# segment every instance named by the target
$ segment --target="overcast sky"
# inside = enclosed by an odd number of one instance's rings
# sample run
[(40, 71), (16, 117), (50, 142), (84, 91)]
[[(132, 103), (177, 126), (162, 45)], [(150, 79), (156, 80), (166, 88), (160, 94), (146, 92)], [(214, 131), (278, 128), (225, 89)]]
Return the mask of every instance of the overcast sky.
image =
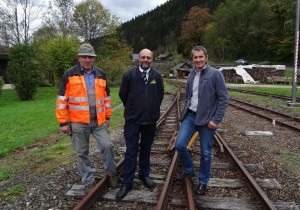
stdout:
[(169, 0), (100, 0), (100, 1), (105, 8), (108, 9), (111, 14), (114, 15), (119, 18), (120, 22), (125, 22), (130, 20), (136, 16), (140, 15), (157, 7), (158, 6), (163, 4)]

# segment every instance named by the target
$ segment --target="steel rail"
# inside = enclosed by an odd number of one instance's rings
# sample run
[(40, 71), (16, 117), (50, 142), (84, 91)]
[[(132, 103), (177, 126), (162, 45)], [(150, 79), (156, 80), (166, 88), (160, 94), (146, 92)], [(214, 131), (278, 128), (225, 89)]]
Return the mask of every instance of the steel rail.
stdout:
[(171, 164), (165, 181), (159, 197), (157, 205), (155, 209), (158, 210), (165, 210), (167, 207), (169, 196), (170, 192), (172, 188), (173, 179), (175, 174), (178, 162), (178, 154), (176, 151), (173, 156)]
[[(97, 200), (101, 195), (103, 193), (104, 189), (106, 189), (108, 185), (108, 175), (107, 175), (103, 177), (89, 193), (85, 195), (83, 199), (74, 207), (74, 210), (86, 210), (91, 208), (91, 207)], [(119, 171), (123, 166), (124, 160), (124, 156), (117, 164), (117, 171)]]
[(195, 203), (193, 191), (191, 179), (190, 178), (186, 178), (188, 179), (185, 179), (185, 188), (187, 199), (186, 198), (187, 208), (189, 210), (196, 210), (196, 205)]
[(243, 177), (247, 180), (247, 184), (249, 188), (253, 194), (257, 199), (264, 207), (264, 209), (275, 210), (277, 209), (273, 203), (268, 197), (265, 193), (259, 186), (254, 179), (247, 170), (242, 163), (237, 157), (227, 144), (219, 134), (218, 133), (215, 137), (219, 138), (219, 140), (223, 145), (225, 149), (225, 152), (232, 161), (237, 165), (238, 169), (238, 170), (242, 176)]
[(266, 110), (274, 114), (282, 116), (288, 118), (290, 118), (295, 121), (300, 122), (300, 118), (298, 117), (283, 113), (278, 112), (271, 109), (265, 107), (261, 107), (248, 102), (244, 101), (234, 98), (231, 97), (230, 99), (231, 101), (235, 101), (240, 103), (245, 104), (249, 106), (253, 106), (262, 110)]
[[(230, 102), (229, 101), (229, 105), (243, 110), (248, 112), (252, 114), (254, 114), (260, 117), (270, 120), (270, 121), (273, 120), (273, 117), (266, 116), (258, 113), (254, 111), (248, 109), (244, 107), (234, 104)], [(298, 131), (300, 131), (300, 128), (286, 123), (281, 121), (277, 119), (276, 122), (276, 124), (280, 124), (281, 125), (292, 129)], [(254, 105), (251, 106), (255, 107)]]
[[(269, 93), (265, 93), (254, 91), (240, 89), (234, 88), (227, 88), (228, 91), (240, 92), (250, 94), (262, 96), (266, 96), (268, 97), (280, 99), (285, 100), (291, 100), (291, 97), (282, 95)], [(299, 98), (295, 98), (297, 99), (295, 100), (299, 102), (300, 100)]]

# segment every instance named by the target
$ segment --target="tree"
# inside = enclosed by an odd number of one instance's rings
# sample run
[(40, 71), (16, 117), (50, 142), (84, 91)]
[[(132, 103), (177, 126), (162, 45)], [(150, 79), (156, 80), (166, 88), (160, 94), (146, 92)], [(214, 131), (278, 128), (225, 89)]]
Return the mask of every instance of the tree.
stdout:
[(112, 35), (104, 37), (103, 37), (99, 40), (98, 38), (96, 42), (101, 43), (97, 49), (97, 57), (96, 66), (98, 66), (102, 68), (105, 72), (107, 76), (109, 82), (113, 85), (120, 83), (122, 75), (128, 68), (128, 67), (131, 63), (131, 59), (132, 49), (123, 41), (118, 40), (116, 34), (112, 34)]
[(65, 70), (74, 65), (77, 63), (76, 55), (80, 44), (76, 38), (72, 38), (72, 39), (65, 37), (57, 37), (59, 38), (54, 38), (48, 41), (46, 45), (45, 56), (47, 57), (50, 67), (53, 71), (55, 76), (56, 76), (57, 85), (59, 84), (63, 74)]
[(249, 59), (260, 59), (257, 57), (264, 57), (268, 55), (266, 50), (268, 35), (266, 30), (268, 27), (269, 21), (268, 23), (269, 5), (268, 0), (251, 0), (247, 1), (239, 0), (232, 0), (221, 4), (213, 17), (215, 23), (206, 30), (205, 41), (207, 48), (211, 50), (218, 59), (234, 59), (242, 57)]
[(186, 18), (183, 22), (181, 26), (181, 35), (180, 39), (184, 41), (188, 41), (193, 45), (202, 45), (202, 41), (205, 29), (210, 22), (212, 21), (212, 17), (209, 12), (209, 9), (206, 8), (202, 9), (201, 7), (195, 6), (190, 9), (190, 10)]
[(27, 43), (22, 44), (18, 44), (11, 48), (10, 55), (10, 60), (8, 64), (7, 72), (10, 79), (14, 85), (18, 95), (21, 100), (32, 100), (35, 94), (39, 83), (42, 77), (40, 69), (40, 65), (35, 58), (35, 54), (32, 46)]
[[(75, 31), (73, 19), (74, 7), (74, 1), (72, 0), (54, 0), (53, 2), (49, 2), (49, 4), (48, 9), (49, 13), (45, 14), (43, 23), (42, 28), (53, 28), (57, 34), (57, 35), (70, 37), (74, 35)], [(51, 5), (53, 4), (54, 6)]]
[(266, 28), (266, 32), (268, 37), (267, 42), (268, 42), (267, 49), (268, 51), (275, 59), (287, 62), (292, 62), (294, 58), (295, 30), (296, 5), (296, 1), (282, 0), (272, 1), (270, 8), (270, 12), (268, 18), (269, 23)]
[(87, 0), (83, 1), (75, 6), (75, 11), (73, 16), (76, 27), (77, 32), (84, 41), (92, 40), (105, 35), (110, 34), (115, 31), (118, 24), (118, 22), (115, 16), (111, 16), (108, 10), (103, 7), (101, 3), (96, 0)]
[(7, 46), (11, 45), (24, 43), (29, 42), (31, 37), (31, 33), (35, 27), (35, 22), (39, 17), (40, 12), (40, 8), (38, 4), (40, 0), (2, 0), (0, 3), (0, 38), (2, 42)]

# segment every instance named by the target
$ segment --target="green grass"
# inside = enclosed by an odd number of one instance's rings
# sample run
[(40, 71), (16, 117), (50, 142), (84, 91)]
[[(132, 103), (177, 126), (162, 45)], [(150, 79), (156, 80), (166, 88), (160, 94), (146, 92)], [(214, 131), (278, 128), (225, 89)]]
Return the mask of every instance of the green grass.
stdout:
[(9, 177), (13, 174), (13, 170), (9, 167), (2, 167), (1, 165), (0, 170), (0, 182), (5, 180), (9, 179)]
[(26, 190), (24, 186), (20, 185), (15, 185), (17, 186), (14, 186), (8, 189), (7, 190), (4, 194), (5, 196), (14, 195), (18, 195), (22, 194)]
[[(57, 88), (49, 87), (38, 88), (38, 90), (34, 101), (20, 101), (17, 96), (16, 91), (12, 90), (3, 90), (0, 102), (0, 123), (1, 127), (0, 140), (1, 147), (0, 148), (0, 157), (4, 157), (19, 148), (23, 148), (52, 134), (59, 131), (58, 124), (55, 115), (55, 102), (57, 94)], [(118, 96), (119, 87), (111, 87), (111, 93), (113, 102), (112, 105), (115, 106), (121, 103), (121, 101)], [(114, 120), (117, 117), (113, 117)]]
[[(239, 89), (253, 91), (264, 93), (277, 94), (279, 95), (290, 96), (291, 98), (292, 94), (292, 88), (290, 85), (290, 88), (276, 88), (260, 87), (244, 87)], [(296, 93), (297, 98), (298, 97), (300, 97), (300, 93), (298, 90)]]

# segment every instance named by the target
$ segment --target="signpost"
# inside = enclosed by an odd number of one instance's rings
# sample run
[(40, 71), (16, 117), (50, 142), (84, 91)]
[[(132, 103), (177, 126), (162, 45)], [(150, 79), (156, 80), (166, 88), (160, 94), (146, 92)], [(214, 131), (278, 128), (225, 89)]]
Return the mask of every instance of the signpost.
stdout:
[(294, 68), (292, 84), (292, 99), (291, 103), (294, 104), (296, 103), (296, 97), (297, 81), (297, 77), (298, 61), (298, 57), (299, 39), (299, 22), (300, 4), (300, 0), (297, 0), (296, 9), (296, 16), (295, 39), (295, 45), (294, 62)]

